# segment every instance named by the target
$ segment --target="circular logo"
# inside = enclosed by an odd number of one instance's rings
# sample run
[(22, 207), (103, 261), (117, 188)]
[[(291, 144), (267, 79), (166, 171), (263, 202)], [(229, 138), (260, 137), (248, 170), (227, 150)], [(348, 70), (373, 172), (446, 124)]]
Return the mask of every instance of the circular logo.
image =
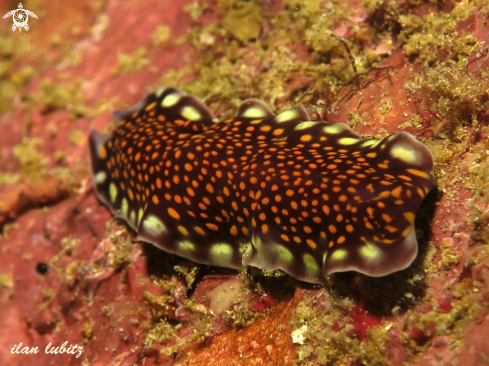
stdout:
[(23, 9), (16, 9), (13, 15), (13, 19), (14, 25), (20, 28), (22, 28), (26, 26), (28, 21), (28, 13)]

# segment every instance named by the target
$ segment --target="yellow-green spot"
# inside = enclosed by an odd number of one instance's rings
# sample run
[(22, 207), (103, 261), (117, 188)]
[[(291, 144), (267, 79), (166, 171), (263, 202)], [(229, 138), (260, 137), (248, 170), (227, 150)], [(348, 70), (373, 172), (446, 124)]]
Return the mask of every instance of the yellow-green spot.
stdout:
[(195, 251), (195, 245), (191, 242), (187, 240), (179, 242), (178, 243), (179, 249), (185, 252), (190, 252)]
[(293, 262), (294, 258), (293, 254), (284, 246), (282, 245), (275, 245), (274, 250), (275, 251), (282, 262), (289, 263)]
[(193, 121), (198, 120), (202, 118), (201, 114), (193, 107), (191, 106), (184, 106), (181, 113), (184, 118)]
[(365, 141), (360, 145), (363, 147), (376, 147), (381, 140), (375, 139), (370, 139)]
[(400, 144), (392, 147), (390, 153), (392, 157), (397, 158), (404, 161), (408, 163), (412, 163), (416, 162), (417, 158), (417, 154), (416, 153), (413, 149), (407, 148)]
[(136, 222), (136, 213), (133, 209), (130, 213), (130, 220), (135, 226)]
[(104, 183), (107, 177), (107, 174), (103, 171), (101, 171), (97, 173), (94, 178), (95, 178), (95, 182), (98, 184), (100, 184)]
[(338, 141), (339, 144), (344, 145), (351, 145), (356, 143), (360, 140), (358, 138), (346, 137), (342, 138), (341, 137)]
[(167, 108), (171, 107), (178, 103), (178, 102), (181, 98), (181, 96), (177, 94), (168, 94), (162, 101), (161, 106)]
[(109, 186), (109, 195), (112, 202), (115, 202), (117, 198), (118, 190), (115, 184), (115, 183), (111, 182)]
[(332, 253), (331, 258), (332, 261), (340, 261), (344, 260), (347, 256), (347, 250), (343, 249), (338, 249)]
[(278, 123), (281, 123), (286, 122), (298, 117), (298, 114), (296, 110), (289, 110), (285, 111), (276, 116), (275, 119)]
[(380, 260), (382, 253), (380, 249), (375, 245), (367, 242), (367, 243), (360, 247), (359, 250), (360, 254), (367, 260), (370, 262), (374, 262)]
[(311, 127), (322, 122), (314, 121), (305, 121), (307, 122), (302, 122), (295, 126), (294, 130), (303, 130)]
[(268, 114), (263, 109), (256, 107), (253, 107), (246, 109), (242, 115), (243, 117), (250, 118), (262, 118), (266, 116)]
[(323, 128), (323, 131), (327, 133), (328, 134), (338, 134), (340, 133), (345, 129), (345, 125), (343, 124), (333, 124)]
[(211, 247), (210, 254), (212, 258), (214, 263), (219, 264), (227, 264), (231, 262), (233, 255), (233, 249), (231, 245), (224, 243), (218, 243), (220, 244), (215, 244)]
[(138, 222), (136, 223), (140, 223), (144, 214), (144, 211), (141, 207), (138, 212)]
[[(162, 233), (166, 232), (166, 227), (164, 223), (157, 217), (153, 215), (148, 215), (144, 220), (142, 223), (143, 228), (151, 235), (156, 236), (160, 235)], [(132, 220), (132, 215), (134, 212), (133, 210), (131, 213), (131, 218)]]
[(123, 198), (121, 204), (121, 208), (122, 212), (126, 218), (127, 217), (129, 216), (129, 206), (128, 202), (126, 198)]
[(306, 267), (306, 271), (310, 274), (317, 274), (319, 271), (319, 266), (313, 256), (307, 253), (303, 255), (303, 260)]

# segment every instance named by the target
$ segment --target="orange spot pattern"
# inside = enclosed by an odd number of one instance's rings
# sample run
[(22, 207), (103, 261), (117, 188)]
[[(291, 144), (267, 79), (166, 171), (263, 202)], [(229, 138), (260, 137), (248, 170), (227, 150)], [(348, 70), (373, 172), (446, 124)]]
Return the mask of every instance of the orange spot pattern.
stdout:
[[(117, 112), (118, 126), (108, 139), (93, 131), (89, 137), (93, 176), (102, 171), (106, 175), (94, 183), (98, 197), (116, 214), (128, 222), (143, 240), (198, 262), (240, 268), (245, 264), (282, 269), (296, 277), (311, 282), (321, 282), (317, 273), (311, 273), (311, 256), (324, 274), (347, 269), (375, 275), (378, 268), (362, 256), (360, 248), (366, 245), (375, 246), (380, 251), (378, 266), (392, 266), (392, 272), (406, 263), (395, 258), (396, 251), (392, 246), (408, 247), (415, 214), (433, 184), (433, 160), (426, 147), (404, 132), (377, 141), (363, 140), (345, 125), (333, 125), (326, 122), (302, 124), (310, 118), (302, 107), (289, 111), (288, 120), (278, 119), (267, 106), (256, 100), (247, 101), (239, 109), (236, 117), (217, 123), (211, 111), (198, 99), (171, 87), (148, 96), (136, 110)], [(417, 158), (413, 162), (394, 157), (393, 148), (411, 149)], [(232, 249), (224, 264), (210, 249), (229, 244)], [(277, 244), (294, 255), (293, 261), (287, 256), (271, 259)], [(332, 255), (337, 249), (346, 249), (346, 255)]]

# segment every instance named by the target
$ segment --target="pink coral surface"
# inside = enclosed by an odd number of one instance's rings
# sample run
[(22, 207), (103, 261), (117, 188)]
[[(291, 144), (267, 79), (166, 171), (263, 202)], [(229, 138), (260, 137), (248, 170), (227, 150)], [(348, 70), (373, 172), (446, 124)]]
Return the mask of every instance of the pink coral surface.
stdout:
[[(0, 54), (1, 110), (0, 120), (0, 224), (3, 228), (0, 257), (0, 365), (235, 365), (350, 364), (480, 365), (489, 362), (489, 282), (488, 129), (487, 90), (477, 94), (474, 84), (487, 82), (489, 63), (487, 48), (469, 45), (488, 43), (487, 5), (482, 1), (462, 15), (461, 5), (427, 3), (416, 6), (398, 2), (396, 11), (383, 5), (373, 10), (357, 1), (348, 2), (352, 10), (330, 29), (334, 37), (343, 37), (354, 50), (371, 50), (369, 57), (377, 62), (370, 72), (358, 70), (362, 77), (344, 76), (341, 87), (329, 89), (314, 77), (328, 60), (332, 68), (342, 60), (350, 60), (339, 42), (331, 50), (311, 35), (316, 25), (302, 33), (308, 42), (275, 42), (273, 47), (257, 50), (256, 37), (263, 39), (284, 24), (286, 11), (297, 25), (307, 27), (307, 11), (314, 13), (318, 24), (325, 19), (316, 14), (319, 2), (265, 1), (259, 3), (265, 16), (260, 17), (253, 6), (239, 2), (211, 1), (204, 5), (195, 2), (106, 0), (87, 3), (55, 1), (23, 4), (39, 16), (29, 19), (30, 31), (11, 32), (11, 18), (1, 22)], [(197, 89), (219, 114), (238, 103), (232, 98), (263, 97), (279, 110), (283, 104), (303, 103), (312, 115), (323, 116), (331, 122), (350, 123), (359, 134), (381, 136), (407, 129), (431, 147), (436, 161), (437, 187), (427, 198), (417, 220), (420, 254), (409, 269), (377, 280), (353, 273), (338, 274), (329, 288), (301, 283), (286, 276), (267, 277), (193, 265), (134, 240), (134, 234), (122, 223), (112, 219), (107, 209), (96, 200), (89, 177), (86, 136), (91, 128), (110, 132), (111, 111), (132, 106), (162, 81), (191, 91)], [(400, 14), (399, 9), (433, 24), (433, 38), (447, 43), (441, 48), (422, 37), (417, 41), (420, 51), (411, 51), (416, 30), (422, 33), (422, 24)], [(464, 59), (468, 64), (441, 81), (436, 78), (450, 62), (454, 65)], [(202, 63), (222, 65), (214, 77), (224, 79), (214, 85), (204, 67), (191, 67)], [(326, 17), (344, 10), (338, 4), (320, 2)], [(241, 33), (227, 24), (242, 18), (254, 26)], [(455, 19), (454, 27), (436, 25), (433, 14)], [(456, 33), (472, 38), (453, 47), (445, 40)], [(280, 54), (287, 53), (297, 69), (276, 64)], [(260, 91), (238, 85), (249, 76)], [(6, 14), (14, 5), (2, 2), (0, 12)], [(65, 343), (65, 348), (56, 354), (46, 352)], [(236, 92), (228, 96), (226, 88), (236, 83)], [(276, 84), (267, 75), (276, 75), (284, 83)], [(452, 82), (450, 95), (441, 82)], [(457, 81), (465, 89), (456, 94)], [(263, 52), (263, 59), (255, 58), (255, 52)], [(430, 60), (421, 53), (432, 52)]]

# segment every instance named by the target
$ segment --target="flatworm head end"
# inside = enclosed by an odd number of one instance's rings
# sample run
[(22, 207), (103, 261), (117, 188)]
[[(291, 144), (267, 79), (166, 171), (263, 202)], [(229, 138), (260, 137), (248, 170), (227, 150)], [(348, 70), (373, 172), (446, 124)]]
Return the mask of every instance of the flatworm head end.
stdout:
[(373, 157), (374, 161), (368, 162), (370, 174), (367, 178), (363, 172), (357, 175), (360, 179), (353, 179), (353, 183), (365, 178), (362, 186), (355, 184), (344, 189), (356, 192), (352, 197), (352, 207), (350, 211), (355, 211), (355, 215), (349, 217), (355, 225), (344, 225), (341, 230), (347, 234), (351, 231), (348, 242), (340, 245), (330, 242), (331, 250), (324, 253), (323, 272), (326, 278), (333, 273), (353, 270), (375, 277), (383, 276), (407, 268), (417, 256), (418, 247), (414, 223), (416, 214), (424, 198), (434, 185), (433, 158), (428, 148), (407, 132), (401, 132), (390, 136), (382, 140), (366, 140), (363, 144), (366, 148), (363, 154), (366, 158)]

